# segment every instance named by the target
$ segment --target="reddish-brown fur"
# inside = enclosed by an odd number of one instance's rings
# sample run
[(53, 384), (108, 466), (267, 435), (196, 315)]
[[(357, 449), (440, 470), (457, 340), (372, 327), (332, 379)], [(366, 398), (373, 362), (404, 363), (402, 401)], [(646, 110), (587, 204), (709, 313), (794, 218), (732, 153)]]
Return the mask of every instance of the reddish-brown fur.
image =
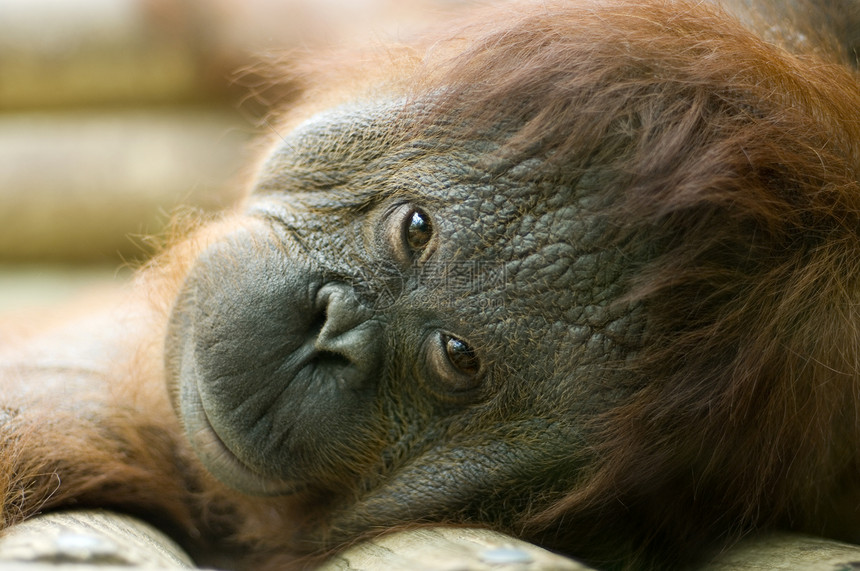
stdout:
[[(805, 56), (763, 40), (722, 12), (691, 3), (609, 1), (561, 11), (548, 4), (463, 28), (461, 39), (434, 46), (423, 60), (410, 62), (407, 81), (390, 81), (385, 90), (411, 89), (409, 96), (446, 86), (435, 116), (456, 116), (466, 138), (511, 115), (523, 123), (504, 151), (546, 153), (559, 168), (601, 173), (606, 179), (606, 214), (618, 223), (611, 248), (646, 242), (662, 252), (640, 268), (626, 300), (642, 301), (649, 309), (649, 332), (634, 360), (615, 365), (629, 370), (633, 397), (595, 421), (591, 429), (602, 437), (592, 465), (563, 501), (522, 511), (517, 532), (529, 539), (598, 561), (655, 561), (666, 555), (694, 557), (709, 545), (764, 527), (783, 526), (860, 542), (860, 334), (856, 309), (860, 301), (860, 81), (841, 55), (819, 42)], [(235, 532), (281, 562), (293, 558), (289, 537), (311, 510), (285, 504), (272, 509), (228, 492), (201, 471), (180, 436), (161, 379), (161, 342), (166, 311), (191, 258), (218, 226), (198, 232), (143, 273), (131, 296), (111, 310), (107, 339), (92, 341), (99, 353), (117, 355), (76, 371), (79, 349), (59, 360), (54, 349), (102, 330), (104, 322), (96, 320), (83, 333), (78, 325), (7, 350), (0, 376), (0, 524), (9, 525), (45, 509), (84, 505), (116, 507), (154, 517), (190, 539)], [(30, 392), (36, 384), (51, 381), (49, 390)]]

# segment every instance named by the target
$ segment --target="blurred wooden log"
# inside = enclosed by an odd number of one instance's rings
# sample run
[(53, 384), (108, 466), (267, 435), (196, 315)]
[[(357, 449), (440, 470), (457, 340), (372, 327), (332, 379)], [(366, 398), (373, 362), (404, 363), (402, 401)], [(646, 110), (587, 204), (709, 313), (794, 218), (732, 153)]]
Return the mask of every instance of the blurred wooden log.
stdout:
[(241, 189), (242, 169), (249, 162), (245, 147), (249, 134), (234, 117), (218, 113), (181, 110), (55, 115), (41, 114), (0, 116), (0, 260), (105, 261), (145, 256), (144, 249), (130, 237), (161, 232), (170, 212), (179, 204), (189, 204), (211, 211), (233, 201)]
[(212, 88), (226, 83), (221, 76), (214, 82), (198, 40), (177, 16), (184, 2), (155, 2), (147, 0), (3, 0), (0, 4), (0, 109), (89, 104), (162, 102), (212, 98)]
[[(22, 337), (24, 331), (39, 331), (65, 317), (70, 317), (70, 311), (89, 311), (104, 305), (106, 301), (127, 288), (132, 273), (132, 269), (109, 264), (95, 265), (38, 264), (0, 264), (0, 347), (8, 347), (14, 339)], [(10, 324), (15, 326), (9, 330)]]
[(427, 25), (428, 21), (458, 11), (474, 0), (364, 0), (360, 2), (336, 0), (74, 0), (4, 0), (0, 2), (0, 109), (139, 104), (207, 100), (229, 96), (243, 98), (245, 94), (230, 83), (235, 71), (254, 61), (257, 54), (328, 45), (397, 39)]

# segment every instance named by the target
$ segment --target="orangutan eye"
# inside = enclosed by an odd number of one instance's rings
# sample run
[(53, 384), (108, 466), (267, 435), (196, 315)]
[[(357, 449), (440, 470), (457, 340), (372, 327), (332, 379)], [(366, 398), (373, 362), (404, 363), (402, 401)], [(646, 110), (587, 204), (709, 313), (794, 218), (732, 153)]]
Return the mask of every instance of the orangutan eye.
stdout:
[(410, 204), (402, 204), (391, 213), (385, 232), (387, 242), (395, 259), (400, 263), (407, 266), (429, 252), (429, 248), (434, 236), (434, 227), (430, 217), (425, 211)]
[(443, 335), (442, 340), (445, 345), (445, 349), (447, 357), (453, 367), (459, 372), (464, 375), (473, 376), (479, 372), (480, 364), (471, 347), (461, 340), (455, 337)]
[(433, 228), (429, 218), (426, 213), (419, 209), (415, 208), (410, 210), (405, 219), (403, 233), (407, 246), (415, 253), (419, 252), (425, 248), (430, 241), (432, 237)]
[(443, 333), (439, 333), (429, 352), (429, 360), (432, 370), (441, 381), (447, 391), (460, 392), (475, 388), (479, 384), (480, 378), (481, 363), (475, 352), (468, 343), (454, 336)]

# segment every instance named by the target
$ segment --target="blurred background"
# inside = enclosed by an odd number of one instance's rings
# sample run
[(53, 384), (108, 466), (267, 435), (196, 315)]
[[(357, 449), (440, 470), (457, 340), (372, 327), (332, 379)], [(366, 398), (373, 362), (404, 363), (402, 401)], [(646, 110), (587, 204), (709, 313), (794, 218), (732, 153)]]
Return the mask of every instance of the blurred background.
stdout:
[(123, 283), (135, 265), (152, 253), (152, 242), (178, 208), (211, 211), (232, 203), (242, 190), (243, 176), (256, 151), (251, 143), (269, 106), (281, 104), (287, 95), (267, 91), (265, 101), (252, 97), (255, 74), (241, 71), (254, 68), (259, 56), (320, 47), (404, 40), (430, 21), (444, 19), (465, 8), (465, 0), (0, 0), (0, 315), (8, 316)]

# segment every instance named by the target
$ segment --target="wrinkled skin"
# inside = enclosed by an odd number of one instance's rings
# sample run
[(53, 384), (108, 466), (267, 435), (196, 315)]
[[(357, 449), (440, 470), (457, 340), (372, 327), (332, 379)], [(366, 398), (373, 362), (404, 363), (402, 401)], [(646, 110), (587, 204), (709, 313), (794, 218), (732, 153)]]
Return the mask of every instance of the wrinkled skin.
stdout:
[[(512, 494), (546, 469), (562, 491), (570, 483), (561, 468), (580, 455), (583, 419), (606, 407), (601, 366), (626, 356), (642, 322), (635, 307), (611, 307), (625, 273), (619, 261), (591, 240), (600, 235), (599, 222), (585, 214), (592, 189), (568, 189), (531, 183), (528, 163), (505, 165), (489, 184), (484, 141), (453, 151), (434, 139), (399, 141), (392, 134), (390, 103), (340, 108), (297, 128), (268, 158), (247, 204), (242, 228), (218, 240), (199, 257), (171, 318), (168, 371), (187, 434), (207, 467), (222, 480), (249, 493), (291, 493), (352, 476), (375, 491), (361, 506), (360, 516), (379, 523), (407, 521), (417, 501), (427, 517), (441, 517), (453, 508), (492, 511), (496, 493)], [(446, 335), (463, 341), (474, 353), (475, 371), (462, 371), (446, 350)], [(425, 215), (431, 230), (426, 246), (410, 248), (410, 220), (416, 211)], [(369, 159), (362, 156), (368, 140), (384, 141)], [(397, 497), (399, 502), (379, 507), (375, 497)], [(535, 358), (534, 338), (541, 338), (540, 358)], [(583, 382), (566, 383), (575, 370)]]
[[(852, 3), (827, 3), (840, 26), (784, 28), (772, 24), (775, 13), (804, 16), (801, 1), (751, 15), (737, 2), (744, 25), (699, 3), (549, 3), (476, 21), (443, 49), (436, 47), (402, 79), (336, 98), (328, 110), (290, 114), (240, 206), (191, 234), (142, 271), (128, 298), (86, 319), (18, 342), (0, 355), (0, 487), (4, 526), (44, 509), (90, 504), (147, 516), (203, 555), (230, 538), (231, 558), (215, 565), (298, 567), (368, 536), (402, 526), (439, 523), (492, 527), (599, 564), (638, 569), (686, 564), (748, 532), (780, 526), (860, 542), (859, 318), (860, 296), (860, 126), (855, 119), (860, 102), (850, 23), (860, 21)], [(745, 28), (766, 20), (766, 42)]]

